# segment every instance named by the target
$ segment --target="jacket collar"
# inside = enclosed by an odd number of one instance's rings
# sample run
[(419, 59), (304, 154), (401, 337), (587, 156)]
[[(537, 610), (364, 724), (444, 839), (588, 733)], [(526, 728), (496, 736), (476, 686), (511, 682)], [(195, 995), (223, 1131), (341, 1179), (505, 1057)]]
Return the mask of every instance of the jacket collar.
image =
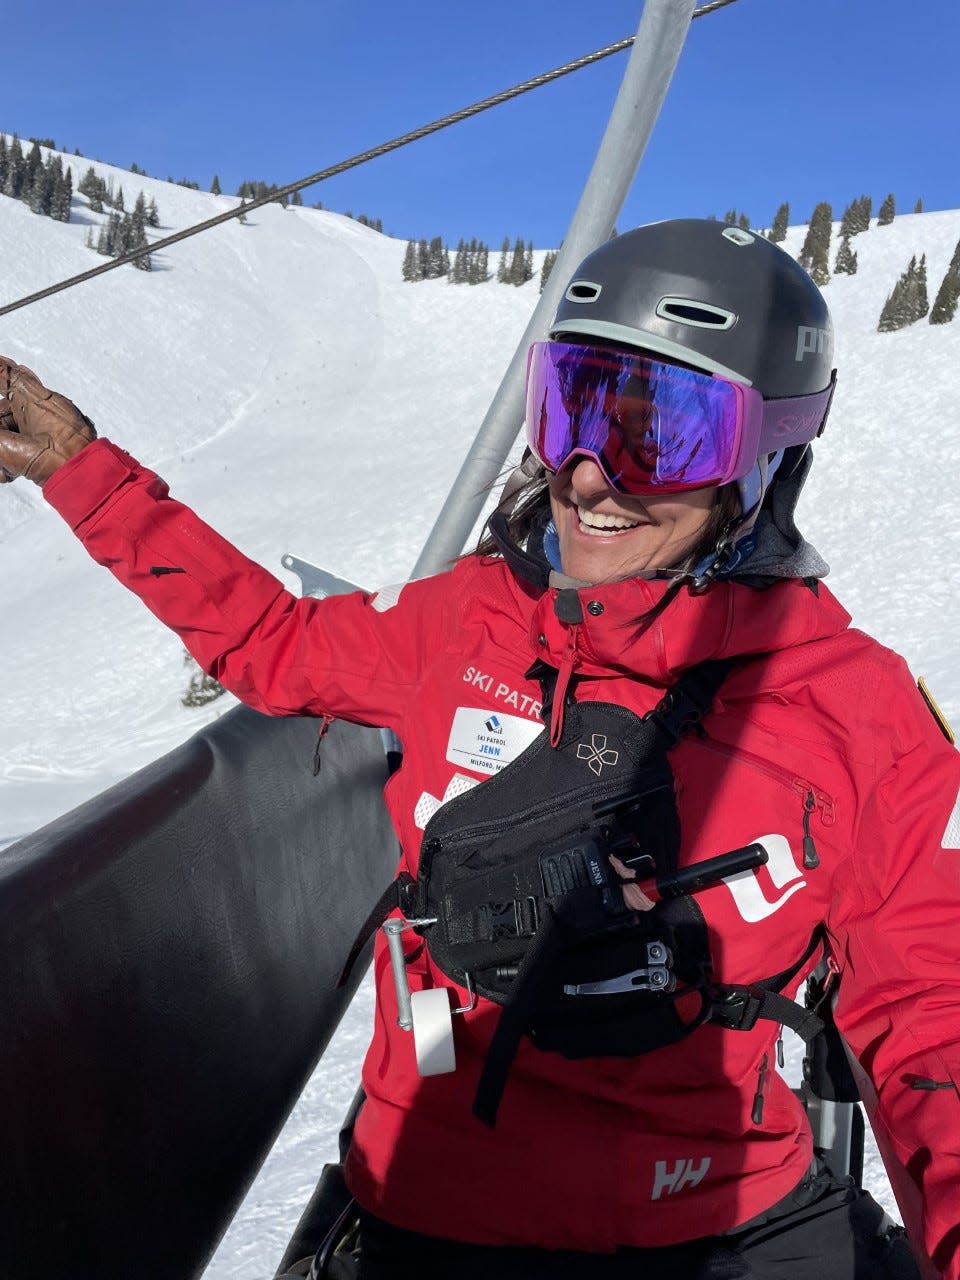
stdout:
[(529, 625), (531, 646), (538, 656), (551, 665), (583, 677), (625, 676), (647, 680), (661, 688), (670, 685), (688, 668), (708, 659), (747, 657), (782, 650), (839, 634), (849, 626), (850, 617), (826, 588), (794, 579), (785, 580), (761, 592), (731, 580), (716, 582), (705, 592), (693, 595), (685, 585), (658, 618), (644, 631), (640, 619), (658, 604), (671, 585), (667, 581), (635, 578), (600, 586), (547, 588), (535, 594)]

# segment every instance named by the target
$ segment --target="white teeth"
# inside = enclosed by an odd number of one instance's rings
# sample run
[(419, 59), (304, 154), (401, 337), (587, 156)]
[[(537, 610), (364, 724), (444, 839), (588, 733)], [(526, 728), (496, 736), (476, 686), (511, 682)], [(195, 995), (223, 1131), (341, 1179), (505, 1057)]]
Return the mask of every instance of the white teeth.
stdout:
[(577, 510), (581, 527), (585, 532), (601, 535), (618, 532), (636, 527), (643, 521), (632, 521), (622, 516), (588, 511), (578, 506)]

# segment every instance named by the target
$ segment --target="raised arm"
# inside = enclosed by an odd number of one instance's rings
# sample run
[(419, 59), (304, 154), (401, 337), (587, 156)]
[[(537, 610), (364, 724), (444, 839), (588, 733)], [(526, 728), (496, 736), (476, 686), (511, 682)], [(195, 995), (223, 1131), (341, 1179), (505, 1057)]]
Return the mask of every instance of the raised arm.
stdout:
[(250, 706), (270, 714), (326, 714), (399, 731), (407, 701), (440, 642), (444, 605), (433, 596), (436, 579), (407, 585), (394, 608), (362, 592), (321, 601), (294, 597), (273, 574), (246, 557), (187, 507), (171, 497), (163, 480), (108, 440), (97, 439), (93, 425), (68, 399), (48, 390), (33, 373), (0, 356), (0, 469), (6, 482), (24, 476), (44, 486), (44, 496), (70, 526), (94, 559), (105, 567), (179, 637), (203, 668)]

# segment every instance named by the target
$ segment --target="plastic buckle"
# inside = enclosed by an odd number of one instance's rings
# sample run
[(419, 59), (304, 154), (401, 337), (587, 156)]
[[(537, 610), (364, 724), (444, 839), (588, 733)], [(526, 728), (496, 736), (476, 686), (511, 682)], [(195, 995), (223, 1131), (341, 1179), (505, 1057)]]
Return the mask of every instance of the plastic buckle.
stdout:
[(714, 991), (714, 1013), (711, 1020), (728, 1029), (748, 1031), (754, 1028), (760, 1014), (766, 992), (762, 988), (754, 986), (728, 986)]

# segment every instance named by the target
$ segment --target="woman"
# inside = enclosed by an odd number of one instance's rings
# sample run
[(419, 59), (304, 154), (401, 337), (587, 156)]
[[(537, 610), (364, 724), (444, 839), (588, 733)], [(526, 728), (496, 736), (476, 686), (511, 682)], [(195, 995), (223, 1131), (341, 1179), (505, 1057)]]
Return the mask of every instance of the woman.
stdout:
[[(960, 1280), (956, 946), (959, 761), (899, 658), (858, 632), (820, 581), (827, 568), (797, 531), (792, 515), (832, 393), (832, 329), (824, 301), (805, 273), (774, 244), (716, 222), (674, 221), (637, 229), (606, 244), (582, 263), (560, 306), (549, 340), (531, 352), (527, 400), (528, 461), (509, 484), (479, 554), (463, 558), (450, 573), (373, 595), (298, 601), (174, 500), (158, 478), (96, 434), (75, 408), (9, 361), (0, 365), (0, 468), (35, 480), (93, 554), (178, 633), (202, 666), (249, 704), (268, 713), (332, 715), (395, 730), (405, 755), (386, 797), (405, 855), (393, 905), (453, 904), (442, 925), (403, 934), (411, 989), (454, 988), (457, 1069), (421, 1077), (409, 1034), (401, 1030), (386, 948), (377, 951), (378, 1014), (346, 1177), (363, 1211), (361, 1276), (406, 1275), (888, 1277), (917, 1275), (903, 1238), (885, 1231), (879, 1207), (816, 1161), (804, 1112), (774, 1069), (774, 1045), (793, 1005), (775, 997), (827, 954), (840, 979), (836, 1021), (880, 1096), (875, 1123), (923, 1197), (923, 1245), (948, 1280)], [(515, 895), (488, 929), (500, 876), (519, 877), (532, 858), (538, 876), (574, 863), (601, 887)], [(726, 871), (701, 893), (658, 901), (673, 871), (759, 845), (766, 863)]]

